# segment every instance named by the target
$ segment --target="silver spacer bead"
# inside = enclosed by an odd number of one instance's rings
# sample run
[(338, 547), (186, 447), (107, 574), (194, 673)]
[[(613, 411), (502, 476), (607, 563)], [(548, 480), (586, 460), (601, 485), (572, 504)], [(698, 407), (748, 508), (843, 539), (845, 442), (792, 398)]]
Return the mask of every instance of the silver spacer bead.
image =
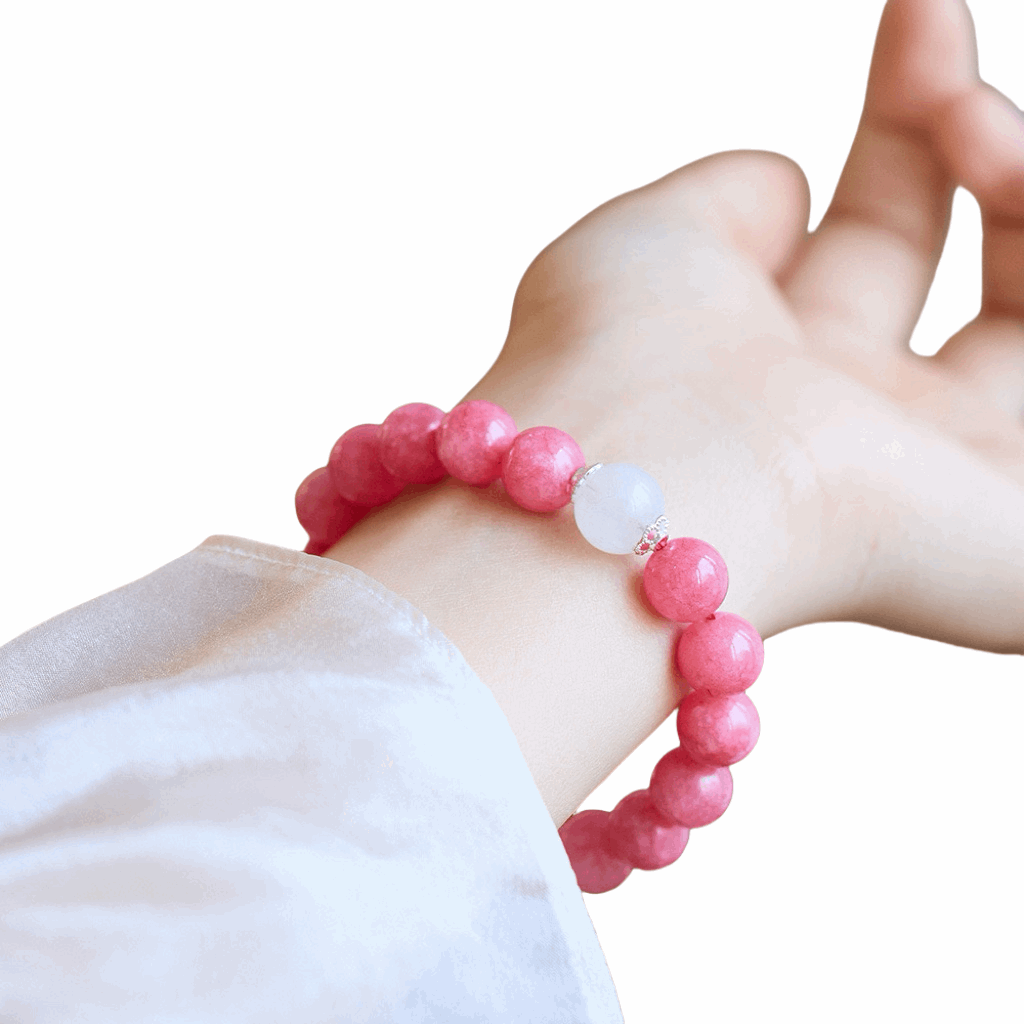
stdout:
[(601, 462), (588, 467), (585, 466), (577, 468), (570, 479), (571, 493), (570, 501), (574, 500), (578, 489), (589, 476), (604, 466)]
[(663, 515), (646, 528), (641, 539), (634, 548), (634, 554), (643, 555), (651, 551), (660, 549), (667, 543), (669, 523), (667, 518)]

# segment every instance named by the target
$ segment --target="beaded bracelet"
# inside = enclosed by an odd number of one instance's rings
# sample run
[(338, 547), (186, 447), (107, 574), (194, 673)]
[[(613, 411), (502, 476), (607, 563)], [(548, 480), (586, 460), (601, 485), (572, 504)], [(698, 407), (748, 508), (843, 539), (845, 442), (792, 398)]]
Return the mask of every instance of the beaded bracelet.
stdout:
[(643, 573), (644, 592), (653, 607), (663, 618), (686, 625), (675, 642), (675, 663), (689, 690), (677, 709), (678, 746), (663, 757), (652, 772), (649, 788), (629, 793), (611, 812), (593, 809), (575, 813), (558, 830), (582, 892), (601, 893), (619, 886), (635, 867), (651, 871), (676, 861), (686, 846), (690, 831), (720, 818), (732, 798), (733, 782), (729, 767), (750, 753), (760, 734), (760, 717), (744, 691), (755, 681), (763, 666), (763, 643), (754, 627), (734, 613), (715, 614), (729, 588), (725, 561), (711, 545), (691, 537), (669, 540), (663, 493), (655, 480), (640, 468), (626, 463), (586, 465), (582, 451), (567, 433), (543, 425), (518, 432), (510, 414), (491, 402), (471, 399), (446, 413), (430, 404), (412, 403), (397, 408), (381, 423), (352, 427), (336, 441), (326, 466), (314, 470), (300, 485), (295, 497), (297, 517), (310, 538), (304, 551), (320, 556), (374, 507), (388, 503), (408, 484), (430, 484), (449, 475), (481, 488), (500, 478), (511, 499), (526, 510), (550, 513), (572, 502), (576, 524), (585, 539), (600, 550), (611, 554), (650, 554)]

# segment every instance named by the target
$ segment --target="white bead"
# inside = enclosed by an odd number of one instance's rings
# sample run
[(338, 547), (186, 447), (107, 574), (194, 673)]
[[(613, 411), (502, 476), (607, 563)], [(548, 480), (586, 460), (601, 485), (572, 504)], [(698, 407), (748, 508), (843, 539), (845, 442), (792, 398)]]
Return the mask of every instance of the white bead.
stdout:
[(659, 485), (648, 473), (636, 466), (625, 463), (603, 464), (581, 480), (573, 496), (574, 514), (577, 526), (586, 540), (601, 551), (614, 554), (631, 554), (646, 529), (665, 513), (665, 500)]

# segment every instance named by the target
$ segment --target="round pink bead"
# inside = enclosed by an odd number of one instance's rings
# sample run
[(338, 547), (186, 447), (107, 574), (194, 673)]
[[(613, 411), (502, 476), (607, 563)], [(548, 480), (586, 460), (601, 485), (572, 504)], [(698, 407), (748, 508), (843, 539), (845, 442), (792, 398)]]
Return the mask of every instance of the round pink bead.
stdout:
[(506, 489), (513, 501), (521, 507), (536, 512), (554, 511), (568, 504), (571, 498), (570, 482), (575, 470), (586, 464), (581, 449), (569, 435), (553, 427), (539, 426), (530, 428), (518, 434), (503, 458), (501, 476)]
[(708, 765), (724, 766), (733, 764), (746, 757), (756, 744), (760, 729), (759, 717), (755, 707), (745, 693), (721, 696), (695, 691), (683, 699), (677, 713), (677, 730), (681, 745), (696, 762)]
[(617, 888), (632, 871), (632, 866), (609, 852), (606, 846), (609, 812), (592, 808), (573, 815), (558, 829), (581, 891), (589, 893), (601, 893)]
[(724, 561), (718, 551), (705, 542), (694, 538), (675, 538), (651, 554), (644, 569), (643, 582), (647, 598), (658, 613), (669, 620), (680, 622), (696, 622), (707, 618), (721, 605), (728, 588), (728, 572)]
[(686, 847), (690, 830), (663, 816), (653, 804), (649, 790), (637, 790), (624, 797), (610, 813), (607, 825), (609, 850), (637, 868), (645, 870), (655, 870), (675, 862)]
[(763, 666), (764, 650), (761, 637), (751, 624), (741, 617), (731, 613), (719, 613), (709, 620), (692, 622), (681, 634), (676, 649), (676, 664), (683, 678), (691, 688), (717, 695), (735, 694), (747, 689), (757, 678)]
[(729, 805), (733, 792), (733, 781), (729, 768), (696, 764), (683, 748), (676, 748), (661, 758), (652, 773), (649, 790), (654, 807), (666, 818), (690, 829), (704, 826), (718, 819)]
[(437, 453), (446, 470), (457, 479), (481, 487), (490, 484), (501, 475), (503, 457), (511, 446), (516, 435), (516, 428), (512, 417), (498, 405), (482, 400), (472, 400), (458, 404), (443, 419), (437, 433)]
[(295, 508), (300, 523), (311, 539), (305, 549), (307, 553), (321, 554), (329, 548), (369, 511), (367, 508), (354, 505), (339, 495), (330, 479), (327, 467), (322, 467), (313, 471), (302, 481), (295, 495)]
[(386, 417), (378, 430), (378, 438), (381, 463), (387, 471), (404, 482), (414, 484), (430, 484), (442, 479), (447, 473), (437, 454), (436, 445), (438, 429), (445, 415), (441, 409), (425, 403), (410, 403), (397, 408)]
[(388, 472), (381, 463), (378, 440), (379, 424), (363, 424), (354, 427), (345, 432), (334, 445), (328, 461), (330, 477), (337, 491), (347, 500), (354, 504), (371, 507), (385, 504), (394, 498), (404, 488), (404, 483)]

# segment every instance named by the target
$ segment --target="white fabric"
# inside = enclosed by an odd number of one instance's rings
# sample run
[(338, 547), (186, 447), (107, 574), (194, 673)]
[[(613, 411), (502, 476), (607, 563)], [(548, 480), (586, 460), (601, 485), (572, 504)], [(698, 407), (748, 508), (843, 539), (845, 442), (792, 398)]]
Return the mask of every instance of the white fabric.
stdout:
[(591, 1022), (609, 1024), (623, 1020), (607, 966), (555, 829), (499, 706), (456, 649), (415, 608), (351, 566), (234, 538), (215, 537), (151, 575), (52, 619), (0, 649), (0, 1021), (33, 1022), (235, 1022)]

